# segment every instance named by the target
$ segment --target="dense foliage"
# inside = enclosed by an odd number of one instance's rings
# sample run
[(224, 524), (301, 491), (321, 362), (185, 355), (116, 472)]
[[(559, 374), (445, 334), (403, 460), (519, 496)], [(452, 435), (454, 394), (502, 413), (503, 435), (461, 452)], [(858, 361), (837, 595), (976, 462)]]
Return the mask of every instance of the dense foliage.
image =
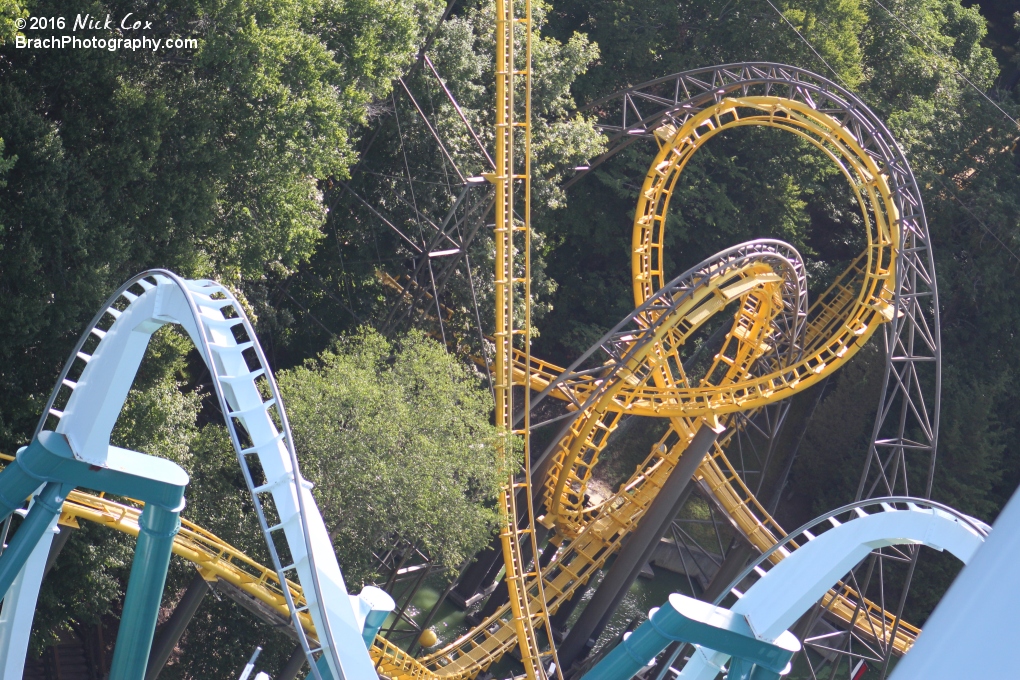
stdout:
[[(146, 267), (164, 266), (186, 275), (213, 275), (233, 282), (259, 277), (267, 270), (289, 271), (316, 251), (325, 211), (317, 179), (345, 175), (356, 158), (353, 146), (369, 102), (389, 93), (391, 79), (408, 65), (425, 29), (434, 22), (437, 2), (303, 2), (150, 2), (143, 11), (126, 1), (77, 7), (96, 16), (122, 16), (133, 11), (154, 22), (153, 38), (184, 36), (198, 40), (198, 49), (166, 50), (15, 49), (8, 40), (0, 58), (1, 179), (7, 185), (0, 207), (0, 296), (5, 300), (0, 313), (0, 441), (10, 447), (33, 418), (51, 375), (81, 323), (122, 279)], [(26, 5), (36, 17), (67, 14), (64, 4), (42, 0)]]
[[(17, 17), (68, 14), (56, 0), (0, 0), (0, 451), (24, 444), (76, 335), (109, 292), (132, 273), (155, 266), (226, 281), (245, 299), (281, 383), (299, 447), (352, 586), (373, 578), (372, 549), (409, 539), (452, 570), (492, 536), (494, 491), (504, 471), (494, 464), (489, 394), (468, 364), (492, 318), (492, 236), (487, 217), (442, 295), (400, 321), (396, 297), (377, 274), (408, 274), (422, 261), (396, 230), (418, 242), (430, 236), (454, 204), (462, 180), (490, 169), (473, 136), (492, 152), (493, 7), (486, 1), (399, 0), (158, 0), (92, 0), (74, 11), (101, 16), (135, 12), (154, 22), (152, 37), (195, 37), (198, 48), (166, 51), (14, 49)], [(690, 68), (751, 59), (806, 66), (853, 89), (886, 121), (906, 151), (922, 188), (936, 254), (945, 367), (939, 463), (934, 497), (990, 521), (1020, 482), (1020, 452), (1011, 435), (1020, 415), (1017, 268), (1020, 264), (1020, 171), (1016, 128), (986, 98), (1017, 118), (1020, 31), (997, 2), (982, 10), (960, 0), (890, 0), (884, 3), (920, 40), (871, 0), (688, 0), (550, 0), (534, 3), (534, 297), (538, 356), (567, 363), (631, 309), (630, 240), (635, 199), (654, 147), (632, 146), (568, 190), (561, 181), (604, 149), (591, 112), (578, 107), (625, 87)], [(816, 292), (863, 246), (859, 219), (841, 174), (805, 142), (774, 130), (728, 131), (700, 150), (684, 172), (667, 226), (666, 268), (677, 273), (724, 247), (762, 235), (787, 239), (806, 257)], [(186, 516), (263, 561), (267, 556), (200, 361), (183, 334), (158, 332), (115, 432), (115, 443), (175, 460), (191, 472)], [(881, 352), (871, 347), (830, 381), (806, 429), (785, 491), (777, 515), (790, 526), (853, 498), (871, 430), (882, 369)], [(132, 541), (92, 525), (74, 532), (42, 594), (33, 643), (37, 651), (68, 629), (84, 636), (101, 621), (115, 621), (132, 553)], [(165, 677), (231, 676), (255, 644), (265, 643), (267, 668), (279, 667), (293, 646), (229, 602), (207, 599)], [(663, 424), (635, 418), (606, 452), (609, 477), (627, 474)], [(911, 614), (920, 622), (954, 571), (938, 561), (922, 568)], [(165, 604), (173, 605), (194, 571), (174, 561)], [(452, 354), (412, 327), (452, 340)], [(485, 207), (486, 182), (467, 198)], [(808, 412), (814, 392), (792, 411)]]
[(415, 330), (393, 346), (378, 334), (367, 329), (303, 365), (282, 373), (279, 379), (305, 475), (318, 485), (316, 496), (336, 545), (342, 546), (345, 580), (355, 586), (372, 578), (378, 566), (371, 554), (396, 545), (395, 539), (403, 539), (426, 551), (438, 564), (454, 569), (485, 545), (495, 526), (498, 513), (492, 500), (511, 469), (496, 458), (496, 430), (490, 423), (492, 404), (489, 392), (478, 388), (478, 379), (439, 344)]

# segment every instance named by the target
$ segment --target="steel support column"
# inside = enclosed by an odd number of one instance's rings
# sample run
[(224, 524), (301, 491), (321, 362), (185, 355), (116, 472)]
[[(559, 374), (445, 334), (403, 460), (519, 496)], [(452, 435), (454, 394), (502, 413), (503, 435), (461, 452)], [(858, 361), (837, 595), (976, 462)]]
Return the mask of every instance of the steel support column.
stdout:
[(708, 602), (713, 602), (745, 568), (747, 563), (756, 553), (755, 549), (741, 536), (737, 541), (737, 545), (733, 545), (702, 595), (698, 599)]
[(165, 665), (210, 588), (208, 582), (197, 572), (167, 622), (163, 625), (154, 638), (145, 676), (145, 680), (155, 680)]
[(18, 573), (10, 591), (3, 597), (3, 606), (0, 610), (0, 678), (21, 678), (24, 671), (25, 660), (37, 602), (37, 596), (43, 577), (45, 563), (53, 537), (53, 529), (58, 518), (51, 519), (50, 531), (45, 532)]
[(585, 594), (591, 585), (587, 582), (576, 589), (570, 598), (562, 604), (551, 618), (551, 625), (553, 629), (554, 636), (557, 636), (557, 642), (561, 642), (567, 633), (567, 624), (569, 619), (578, 606), (582, 601)]
[(70, 488), (68, 485), (57, 482), (48, 482), (36, 497), (24, 520), (0, 558), (0, 594), (7, 594), (11, 585), (27, 561), (45, 532), (52, 527), (54, 520), (59, 514), (65, 497)]
[(450, 594), (450, 598), (454, 603), (463, 608), (468, 607), (480, 598), (482, 593), (492, 582), (498, 569), (492, 570), (494, 564), (501, 564), (502, 551), (497, 537), (488, 546), (478, 553), (476, 559), (468, 568)]
[(678, 463), (640, 520), (637, 528), (624, 545), (606, 576), (593, 595), (581, 616), (557, 650), (563, 668), (570, 668), (573, 663), (587, 654), (608, 622), (610, 617), (629, 588), (680, 508), (685, 491), (702, 460), (718, 437), (719, 432), (703, 421)]
[(302, 647), (297, 645), (275, 680), (295, 680), (305, 664), (306, 658)]
[(149, 503), (139, 518), (139, 534), (132, 566), (109, 679), (114, 680), (135, 680), (145, 675), (173, 544), (173, 540), (180, 527), (179, 510), (173, 511)]

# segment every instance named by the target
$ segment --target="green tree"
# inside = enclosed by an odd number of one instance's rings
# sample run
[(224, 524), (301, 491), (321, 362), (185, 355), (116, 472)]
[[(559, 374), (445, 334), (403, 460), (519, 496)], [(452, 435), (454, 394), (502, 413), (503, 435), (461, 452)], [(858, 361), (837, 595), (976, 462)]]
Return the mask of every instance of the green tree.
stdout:
[[(271, 302), (260, 314), (266, 330), (287, 353), (288, 362), (315, 353), (328, 343), (331, 333), (345, 333), (365, 322), (383, 324), (394, 300), (392, 292), (380, 285), (375, 272), (381, 270), (397, 277), (411, 270), (421, 257), (379, 217), (379, 213), (416, 243), (433, 235), (462, 188), (453, 165), (467, 178), (489, 171), (488, 163), (429, 65), (417, 61), (402, 78), (411, 95), (399, 83), (390, 97), (376, 101), (371, 109), (375, 117), (348, 186), (371, 208), (337, 182), (327, 193), (331, 205), (328, 238), (304, 270), (309, 276), (291, 278), (263, 296)], [(552, 4), (538, 1), (534, 7), (532, 120), (533, 130), (533, 310), (537, 319), (547, 311), (555, 283), (545, 272), (545, 256), (551, 245), (547, 239), (566, 202), (560, 183), (574, 168), (602, 152), (603, 137), (594, 130), (591, 117), (578, 115), (570, 88), (598, 56), (598, 47), (581, 32), (552, 37), (549, 27)], [(494, 9), (491, 2), (474, 1), (459, 4), (452, 15), (439, 25), (425, 53), (483, 145), (492, 155), (494, 140)], [(482, 224), (469, 249), (474, 289), (473, 293), (463, 261), (447, 285), (441, 302), (455, 313), (444, 330), (465, 342), (476, 338), (474, 300), (479, 302), (482, 322), (487, 331), (492, 314), (493, 270), (492, 211), (484, 199), (493, 193), (488, 182), (472, 186), (467, 202), (482, 201), (479, 215), (461, 230)], [(453, 162), (447, 159), (429, 128), (434, 129)], [(433, 266), (440, 267), (445, 260), (436, 259)]]
[[(0, 136), (6, 145), (5, 186), (0, 192), (0, 296), (5, 300), (0, 312), (0, 434), (6, 447), (24, 441), (75, 335), (109, 291), (129, 275), (147, 267), (164, 266), (190, 276), (214, 276), (240, 284), (261, 280), (270, 270), (284, 275), (315, 252), (326, 213), (318, 179), (345, 176), (355, 159), (354, 145), (370, 101), (388, 93), (392, 77), (406, 66), (422, 37), (423, 25), (434, 22), (438, 2), (415, 0), (183, 2), (168, 0), (146, 5), (143, 18), (133, 3), (114, 0), (79, 6), (78, 12), (119, 17), (131, 12), (155, 25), (145, 36), (155, 39), (193, 38), (199, 46), (174, 50), (15, 49), (10, 43), (0, 47)], [(67, 14), (62, 3), (41, 0), (32, 4), (37, 17)], [(115, 38), (119, 31), (98, 29), (77, 37)], [(18, 9), (5, 4), (0, 15), (6, 18)]]
[(2, 0), (0, 3), (0, 47), (13, 40), (19, 31), (15, 22), (19, 18), (27, 16), (25, 9), (15, 0)]
[(496, 457), (496, 432), (489, 422), (492, 404), (489, 392), (480, 386), (477, 378), (433, 340), (416, 331), (392, 343), (367, 328), (355, 336), (348, 337), (303, 366), (280, 373), (279, 381), (305, 475), (316, 484), (316, 497), (331, 532), (348, 583), (356, 592), (357, 584), (371, 581), (376, 569), (371, 553), (403, 538), (428, 553), (435, 562), (452, 570), (489, 541), (498, 516), (493, 500), (510, 469)]

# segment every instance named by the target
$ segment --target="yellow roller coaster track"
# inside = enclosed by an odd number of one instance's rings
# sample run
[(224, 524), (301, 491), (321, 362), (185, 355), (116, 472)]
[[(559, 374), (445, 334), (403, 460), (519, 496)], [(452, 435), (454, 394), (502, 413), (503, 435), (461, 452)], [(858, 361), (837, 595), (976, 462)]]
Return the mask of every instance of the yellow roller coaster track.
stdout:
[[(764, 343), (765, 339), (748, 331), (763, 314), (764, 306), (753, 309), (743, 304), (726, 339), (738, 348), (730, 355), (725, 345), (712, 368), (696, 387), (691, 387), (678, 356), (686, 329), (676, 324), (668, 341), (657, 344), (651, 379), (605, 390), (620, 396), (603, 400), (580, 417), (558, 447), (553, 472), (545, 487), (549, 515), (543, 521), (570, 537), (584, 524), (586, 514), (581, 506), (586, 484), (599, 454), (622, 413), (671, 417), (671, 430), (666, 436), (685, 443), (691, 435), (691, 417), (753, 410), (796, 393), (828, 375), (853, 356), (881, 323), (892, 320), (895, 252), (899, 239), (896, 208), (886, 178), (853, 136), (837, 120), (802, 103), (776, 97), (725, 98), (688, 119), (679, 130), (668, 126), (655, 132), (660, 148), (643, 185), (635, 218), (632, 262), (636, 305), (641, 305), (664, 285), (663, 248), (667, 212), (674, 187), (691, 155), (710, 138), (728, 128), (756, 125), (784, 129), (807, 139), (836, 163), (850, 183), (864, 219), (867, 242), (865, 250), (809, 311), (800, 355), (795, 363), (773, 363), (771, 370), (727, 372), (727, 380), (711, 381), (720, 361), (734, 369), (746, 343)], [(698, 476), (758, 550), (768, 549), (783, 532), (748, 491), (723, 454), (724, 440), (702, 464)], [(857, 594), (843, 586), (828, 595), (833, 612), (862, 631), (871, 624), (853, 619)], [(563, 370), (550, 364), (519, 366), (519, 379), (530, 381), (534, 389), (545, 389)], [(911, 645), (919, 630), (902, 622), (892, 646), (902, 653)], [(553, 395), (564, 398), (577, 388), (565, 383)], [(862, 608), (870, 616), (881, 608), (867, 601)], [(885, 622), (875, 622), (883, 630), (893, 630), (888, 613)]]
[[(612, 555), (665, 481), (694, 431), (693, 419), (674, 416), (671, 429), (655, 447), (646, 462), (613, 498), (594, 508), (581, 508), (584, 486), (609, 433), (623, 409), (635, 384), (634, 373), (624, 373), (600, 420), (588, 433), (600, 438), (596, 447), (587, 439), (589, 456), (569, 467), (571, 477), (555, 524), (561, 549), (543, 576), (549, 594), (548, 610), (551, 614)], [(708, 375), (723, 365), (730, 379), (740, 376), (753, 362), (750, 352), (768, 335), (766, 319), (774, 317), (781, 301), (773, 296), (779, 290), (776, 273), (759, 267), (742, 268), (726, 278), (712, 280), (683, 307), (662, 330), (666, 338), (687, 337), (694, 329), (682, 312), (701, 315), (707, 309), (718, 311), (720, 301), (734, 299), (725, 293), (739, 291), (741, 300), (728, 338)], [(467, 677), (472, 663), (482, 671), (514, 646), (514, 632), (508, 622), (509, 608), (505, 606), (477, 628), (445, 648), (421, 660), (426, 669), (388, 642), (376, 641), (386, 650), (383, 667), (398, 675)], [(699, 466), (697, 476), (755, 547), (764, 552), (785, 534), (749, 491), (724, 454), (732, 431)], [(803, 331), (808, 339), (833, 332), (855, 307), (866, 258), (863, 253), (811, 307)], [(868, 637), (875, 630), (891, 631), (893, 621), (887, 613), (884, 628), (876, 617), (881, 608), (868, 601), (862, 603), (863, 611), (854, 613), (858, 598), (854, 590), (840, 586), (825, 598), (833, 614)], [(514, 384), (530, 384), (533, 390), (540, 392), (565, 371), (561, 367), (514, 350)], [(560, 383), (551, 394), (571, 403), (584, 402), (592, 383)], [(902, 621), (892, 645), (901, 653), (910, 647), (919, 630)], [(594, 523), (608, 509), (613, 509), (608, 522)], [(558, 564), (571, 564), (565, 571), (549, 571)], [(576, 435), (562, 440), (559, 455)], [(585, 419), (580, 418), (572, 427), (575, 434)], [(687, 329), (679, 335), (670, 335), (678, 326)], [(662, 358), (654, 355), (647, 363), (658, 364)], [(605, 534), (606, 527), (623, 531)], [(403, 290), (393, 281), (390, 286)], [(745, 361), (732, 360), (744, 355)], [(786, 555), (777, 553), (776, 561)]]
[[(892, 318), (891, 293), (898, 236), (897, 215), (884, 175), (837, 120), (798, 102), (772, 97), (727, 98), (691, 117), (679, 130), (659, 129), (660, 150), (642, 188), (635, 223), (633, 256), (635, 299), (640, 306), (664, 285), (663, 248), (667, 208), (678, 177), (697, 148), (723, 129), (758, 124), (787, 130), (809, 140), (842, 168), (860, 205), (866, 225), (867, 248), (809, 311), (802, 332), (802, 343), (794, 360), (768, 359), (776, 341), (773, 321), (790, 302), (783, 292), (783, 272), (756, 264), (712, 282), (660, 327), (654, 343), (614, 378), (595, 404), (585, 408), (558, 447), (554, 474), (545, 489), (548, 510), (544, 521), (555, 528), (559, 551), (541, 573), (529, 573), (521, 549), (522, 541), (532, 542), (532, 554), (538, 555), (530, 503), (523, 513), (515, 506), (518, 486), (530, 497), (528, 474), (509, 481), (503, 497), (503, 538), (511, 596), (508, 604), (446, 647), (418, 660), (383, 638), (377, 638), (371, 653), (381, 674), (394, 678), (472, 678), (520, 644), (528, 676), (543, 677), (546, 663), (535, 632), (602, 567), (637, 523), (679, 460), (701, 417), (718, 418), (740, 411), (751, 411), (807, 388), (848, 360), (882, 323)], [(497, 158), (497, 188), (503, 182), (502, 245), (497, 248), (497, 307), (502, 310), (497, 339), (506, 352), (502, 365), (497, 351), (497, 416), (508, 432), (512, 427), (511, 384), (543, 390), (564, 370), (529, 356), (530, 317), (517, 330), (513, 316), (513, 287), (520, 283), (527, 301), (528, 262), (526, 255), (515, 278), (513, 235), (530, 236), (526, 207), (523, 224), (513, 222), (512, 184), (516, 179), (512, 157)], [(583, 507), (584, 488), (602, 449), (622, 413), (669, 417), (672, 426), (629, 480), (610, 499), (594, 507)], [(174, 544), (174, 553), (195, 564), (206, 578), (226, 580), (285, 616), (289, 614), (276, 573), (186, 520)], [(695, 478), (711, 493), (751, 543), (764, 552), (785, 533), (753, 496), (725, 456), (726, 437), (701, 462)], [(692, 384), (678, 358), (685, 340), (712, 315), (732, 303), (736, 306), (733, 324), (707, 375)], [(63, 523), (85, 519), (137, 536), (140, 508), (76, 491), (64, 503)], [(863, 634), (894, 629), (889, 613), (867, 601), (858, 608), (859, 594), (842, 584), (826, 596), (832, 613)], [(530, 23), (514, 15), (511, 3), (497, 4), (504, 53), (497, 53), (505, 97), (511, 97), (513, 75), (531, 76), (512, 69), (513, 26), (521, 24), (530, 40)], [(584, 403), (592, 385), (561, 383), (550, 394), (575, 403)], [(893, 640), (882, 640), (902, 653), (913, 644), (919, 630), (901, 621)], [(506, 153), (512, 151), (512, 98), (501, 122)], [(304, 602), (299, 586), (287, 583), (296, 603)], [(524, 336), (523, 349), (513, 347), (514, 336)], [(301, 618), (306, 631), (315, 633), (311, 621)]]
[[(536, 631), (544, 627), (547, 639), (553, 639), (539, 572), (530, 569), (525, 544), (533, 556), (538, 554), (534, 509), (531, 501), (530, 394), (526, 389), (523, 402), (524, 421), (520, 429), (514, 428), (513, 357), (514, 343), (519, 340), (530, 359), (531, 315), (531, 149), (532, 13), (531, 0), (495, 0), (496, 61), (495, 171), (487, 177), (495, 186), (495, 305), (496, 309), (494, 387), (496, 427), (507, 436), (500, 447), (505, 460), (512, 457), (515, 439), (523, 440), (523, 471), (513, 470), (503, 488), (499, 506), (502, 524), (500, 533), (514, 632), (528, 680), (545, 680), (548, 668), (554, 668), (556, 677), (562, 680), (554, 646), (542, 654)], [(517, 43), (523, 43), (523, 60), (517, 55)], [(523, 89), (524, 102), (517, 101), (516, 90)], [(520, 217), (514, 209), (519, 193)], [(523, 512), (517, 507), (520, 499), (524, 500)]]

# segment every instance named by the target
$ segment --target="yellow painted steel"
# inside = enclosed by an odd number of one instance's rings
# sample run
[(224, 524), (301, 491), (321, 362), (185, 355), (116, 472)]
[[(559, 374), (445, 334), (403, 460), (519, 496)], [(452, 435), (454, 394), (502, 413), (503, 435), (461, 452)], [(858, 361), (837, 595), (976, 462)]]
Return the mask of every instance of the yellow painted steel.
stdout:
[[(752, 374), (753, 358), (762, 357), (767, 343), (764, 321), (774, 315), (777, 304), (765, 295), (768, 271), (758, 270), (747, 276), (751, 286), (742, 292), (724, 347), (706, 376), (694, 384), (683, 374), (679, 354), (685, 338), (726, 305), (707, 307), (691, 304), (666, 324), (659, 344), (644, 356), (653, 369), (640, 380), (631, 379), (638, 367), (628, 366), (598, 405), (578, 417), (569, 435), (559, 442), (551, 481), (545, 487), (549, 512), (541, 521), (556, 528), (560, 552), (542, 577), (549, 595), (545, 610), (549, 616), (617, 550), (620, 541), (638, 520), (686, 446), (699, 416), (722, 417), (736, 411), (749, 411), (794, 395), (837, 369), (859, 350), (878, 326), (892, 318), (891, 302), (899, 237), (897, 212), (885, 178), (871, 159), (836, 120), (797, 102), (775, 98), (724, 99), (677, 129), (659, 130), (660, 150), (647, 177), (635, 219), (632, 258), (635, 302), (642, 304), (666, 282), (662, 263), (666, 211), (680, 171), (696, 149), (726, 128), (748, 125), (763, 125), (785, 129), (813, 142), (844, 172), (863, 212), (868, 247), (810, 308), (804, 332), (803, 352), (797, 363)], [(378, 653), (394, 674), (415, 677), (465, 677), (487, 668), (515, 645), (509, 610), (506, 606), (477, 628), (418, 663), (387, 642)], [(646, 461), (610, 500), (594, 508), (582, 508), (583, 493), (602, 449), (622, 413), (669, 417), (671, 428)], [(697, 475), (736, 525), (761, 552), (769, 549), (785, 532), (763, 509), (725, 457), (725, 437), (701, 463)], [(843, 584), (825, 595), (832, 613), (869, 638), (876, 631), (892, 631), (894, 619), (868, 600), (852, 622), (859, 595)], [(512, 381), (542, 391), (564, 370), (513, 347)], [(560, 383), (550, 395), (579, 405), (591, 394), (591, 382)], [(895, 640), (884, 640), (902, 652), (910, 648), (920, 630), (901, 621)], [(701, 293), (703, 301), (718, 296), (727, 280)], [(543, 603), (534, 600), (533, 611), (541, 611)]]
[[(758, 125), (788, 130), (810, 141), (836, 163), (850, 183), (864, 218), (868, 247), (810, 309), (800, 359), (789, 365), (774, 365), (764, 372), (734, 371), (739, 362), (729, 358), (727, 380), (715, 382), (709, 379), (727, 354), (725, 347), (704, 379), (692, 388), (675, 352), (684, 344), (682, 331), (670, 345), (657, 345), (653, 384), (621, 385), (615, 391), (620, 396), (601, 410), (583, 414), (560, 444), (554, 469), (555, 482), (547, 482), (547, 516), (542, 520), (566, 537), (573, 536), (589, 514), (581, 506), (590, 472), (621, 413), (671, 417), (671, 428), (667, 436), (685, 446), (692, 433), (692, 417), (753, 410), (788, 397), (812, 385), (851, 358), (881, 323), (892, 320), (896, 249), (899, 241), (897, 211), (887, 182), (872, 159), (838, 121), (799, 102), (772, 97), (726, 98), (687, 120), (680, 129), (666, 128), (655, 133), (661, 146), (642, 187), (634, 227), (632, 266), (636, 305), (641, 305), (664, 285), (663, 244), (669, 202), (679, 176), (694, 152), (711, 137), (729, 128)], [(785, 533), (759, 505), (724, 456), (725, 440), (701, 464), (697, 474), (751, 543), (764, 552)], [(881, 607), (865, 600), (857, 619), (851, 622), (859, 596), (843, 584), (829, 593), (825, 602), (836, 616), (866, 635), (893, 630), (891, 615), (880, 620)], [(556, 373), (556, 367), (519, 365), (519, 377), (541, 390)], [(901, 653), (911, 646), (919, 630), (901, 621), (893, 646)], [(725, 340), (747, 343), (766, 342), (766, 336), (740, 335), (738, 319)], [(563, 398), (573, 386), (564, 385), (555, 396)]]
[(723, 351), (716, 357), (710, 377), (718, 365), (731, 362), (721, 379), (723, 384), (742, 378), (767, 348), (766, 340), (772, 331), (771, 322), (783, 306), (779, 290), (782, 279), (767, 265), (755, 263), (711, 281), (680, 305), (660, 327), (653, 339), (639, 350), (628, 354), (628, 363), (621, 375), (586, 412), (573, 423), (570, 434), (561, 440), (555, 452), (551, 472), (546, 482), (547, 526), (556, 526), (561, 533), (574, 534), (579, 530), (585, 485), (602, 449), (618, 423), (621, 415), (659, 373), (665, 370), (667, 360), (678, 353), (683, 343), (713, 315), (725, 307), (737, 294), (741, 302), (728, 338), (736, 347), (733, 359)]
[(639, 306), (664, 284), (663, 251), (666, 218), (672, 193), (683, 169), (695, 151), (715, 135), (727, 129), (748, 126), (763, 126), (784, 129), (808, 140), (835, 162), (846, 177), (862, 211), (867, 239), (862, 276), (853, 304), (829, 334), (818, 333), (806, 340), (805, 354), (795, 364), (723, 385), (687, 387), (679, 377), (666, 376), (660, 385), (647, 387), (628, 411), (640, 415), (691, 416), (745, 411), (784, 399), (818, 382), (852, 357), (881, 323), (892, 319), (896, 248), (899, 242), (897, 210), (887, 180), (871, 157), (837, 120), (800, 102), (773, 97), (726, 98), (689, 119), (684, 126), (667, 137), (653, 163), (640, 193), (633, 232), (632, 262), (635, 302)]
[[(207, 581), (223, 580), (233, 585), (277, 611), (285, 622), (291, 619), (278, 576), (272, 568), (264, 566), (210, 532), (187, 520), (182, 518), (180, 531), (175, 537), (172, 550), (174, 554), (194, 564)], [(143, 508), (142, 504), (126, 499), (122, 502), (90, 493), (74, 490), (69, 493), (63, 504), (59, 524), (77, 528), (82, 520), (98, 524), (137, 537), (139, 533), (138, 521)], [(305, 604), (301, 586), (288, 580), (287, 585), (298, 608)], [(299, 616), (305, 630), (314, 636), (315, 631), (311, 616), (303, 611)], [(0, 460), (7, 462), (14, 460), (12, 456), (0, 454)]]
[[(789, 365), (777, 365), (761, 373), (750, 370), (769, 348), (770, 322), (782, 305), (776, 272), (757, 266), (706, 288), (699, 301), (673, 316), (639, 361), (618, 374), (618, 384), (581, 416), (557, 453), (556, 485), (546, 488), (551, 509), (545, 520), (557, 529), (555, 558), (539, 574), (523, 560), (522, 542), (530, 541), (532, 555), (538, 555), (531, 502), (522, 514), (516, 506), (517, 491), (530, 500), (530, 473), (509, 481), (504, 489), (502, 538), (511, 601), (478, 626), (442, 649), (417, 660), (381, 637), (370, 650), (381, 674), (392, 678), (471, 679), (519, 645), (529, 678), (544, 678), (543, 665), (554, 658), (541, 652), (535, 630), (547, 626), (549, 617), (603, 566), (638, 522), (683, 453), (699, 420), (762, 407), (806, 388), (845, 363), (881, 323), (891, 319), (895, 253), (898, 244), (897, 215), (885, 177), (839, 122), (801, 103), (772, 97), (729, 98), (689, 119), (679, 130), (659, 130), (660, 150), (642, 188), (634, 228), (633, 273), (636, 303), (641, 304), (663, 285), (664, 227), (671, 194), (685, 165), (699, 146), (724, 129), (758, 124), (787, 130), (808, 139), (837, 163), (850, 182), (864, 215), (868, 241), (865, 251), (811, 308), (805, 328), (802, 356)], [(530, 98), (530, 4), (519, 18), (509, 0), (497, 1), (497, 171), (489, 178), (497, 185), (496, 256), (497, 347), (494, 376), (497, 398), (497, 421), (506, 433), (526, 433), (529, 422), (513, 428), (513, 384), (544, 389), (563, 369), (530, 356), (530, 217), (527, 207), (530, 196), (530, 102), (526, 97), (524, 122), (514, 121), (514, 76), (523, 77)], [(622, 412), (671, 418), (671, 428), (615, 496), (595, 507), (583, 508), (584, 489), (599, 454)], [(174, 544), (174, 553), (195, 564), (207, 578), (227, 580), (287, 617), (287, 609), (276, 574), (196, 525), (186, 522)], [(785, 533), (754, 498), (724, 455), (725, 439), (701, 462), (696, 475), (759, 551), (770, 548)], [(692, 385), (678, 358), (685, 339), (731, 301), (738, 307), (726, 343), (707, 375)], [(140, 508), (75, 491), (66, 500), (62, 522), (85, 519), (137, 536)], [(851, 622), (860, 595), (842, 584), (826, 596), (832, 612), (864, 634), (892, 630), (892, 618), (869, 601)], [(514, 67), (514, 27), (522, 26), (528, 65), (519, 72)], [(902, 653), (912, 645), (919, 630), (901, 621), (893, 646)], [(550, 394), (583, 402), (589, 386), (563, 384)], [(524, 129), (522, 172), (514, 172), (514, 128)], [(525, 189), (521, 220), (514, 221), (514, 182)], [(287, 583), (298, 605), (304, 601), (298, 586)], [(524, 311), (520, 328), (515, 325), (515, 305)], [(302, 617), (304, 628), (314, 634), (312, 622)], [(514, 286), (520, 286), (523, 296), (515, 301)], [(528, 414), (528, 389), (522, 411)]]
[[(496, 187), (495, 214), (495, 304), (496, 308), (494, 386), (496, 427), (507, 436), (500, 447), (504, 460), (511, 459), (515, 440), (523, 441), (523, 471), (512, 470), (500, 495), (501, 539), (514, 632), (528, 680), (545, 680), (547, 667), (554, 666), (556, 678), (563, 680), (553, 645), (544, 655), (540, 649), (536, 630), (544, 627), (547, 640), (553, 640), (543, 592), (543, 583), (537, 568), (539, 554), (531, 489), (530, 391), (524, 390), (522, 425), (516, 429), (513, 387), (513, 354), (515, 340), (520, 339), (526, 357), (530, 360), (531, 326), (531, 119), (532, 15), (531, 0), (495, 0), (496, 79), (495, 172), (488, 177)], [(518, 87), (524, 90), (523, 106), (515, 99)], [(518, 39), (524, 44), (523, 60), (516, 53)], [(519, 209), (520, 219), (515, 212), (515, 196), (522, 193)], [(518, 142), (523, 153), (516, 155)]]

